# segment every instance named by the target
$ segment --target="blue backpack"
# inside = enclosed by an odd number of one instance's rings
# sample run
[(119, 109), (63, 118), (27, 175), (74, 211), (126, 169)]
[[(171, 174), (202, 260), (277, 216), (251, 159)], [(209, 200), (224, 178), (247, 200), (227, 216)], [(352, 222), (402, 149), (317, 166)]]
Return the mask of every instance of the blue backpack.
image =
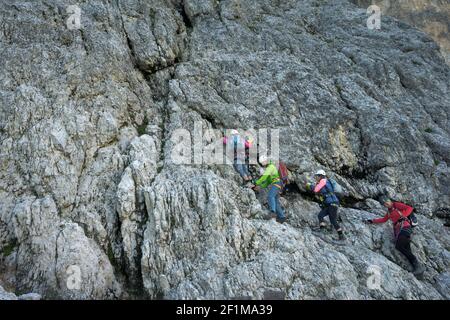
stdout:
[(332, 191), (338, 198), (342, 198), (340, 197), (344, 196), (343, 188), (337, 182), (337, 181), (331, 178), (329, 179), (328, 179), (333, 190)]

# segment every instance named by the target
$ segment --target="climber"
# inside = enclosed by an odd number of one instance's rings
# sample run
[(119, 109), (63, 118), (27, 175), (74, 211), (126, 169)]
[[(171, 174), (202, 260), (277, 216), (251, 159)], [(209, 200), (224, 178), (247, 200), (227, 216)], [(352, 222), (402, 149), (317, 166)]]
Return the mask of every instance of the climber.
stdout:
[(246, 131), (245, 134), (245, 162), (247, 166), (248, 169), (249, 167), (251, 162), (250, 159), (251, 156), (255, 156), (252, 154), (251, 153), (251, 149), (254, 145), (253, 133), (249, 131)]
[(420, 263), (411, 250), (411, 243), (412, 227), (417, 221), (415, 216), (411, 216), (413, 209), (412, 207), (400, 202), (395, 202), (384, 196), (381, 201), (388, 210), (385, 216), (381, 218), (364, 220), (365, 223), (370, 224), (375, 224), (384, 223), (390, 219), (393, 223), (394, 234), (396, 241), (396, 249), (402, 253), (406, 257), (413, 267), (412, 271), (414, 275), (420, 275), (424, 273), (425, 267)]
[(315, 175), (316, 184), (309, 183), (306, 185), (306, 189), (313, 192), (318, 194), (321, 201), (321, 206), (322, 210), (318, 213), (319, 225), (319, 230), (322, 231), (326, 229), (326, 224), (324, 218), (328, 215), (331, 223), (337, 232), (338, 232), (339, 240), (344, 240), (345, 238), (343, 231), (338, 222), (338, 216), (339, 200), (334, 192), (333, 187), (329, 179), (326, 178), (326, 174), (324, 170), (318, 170)]
[(223, 139), (223, 143), (226, 145), (229, 141), (233, 141), (233, 165), (235, 169), (240, 175), (243, 179), (245, 184), (253, 179), (249, 171), (249, 167), (247, 161), (247, 154), (246, 150), (248, 150), (251, 146), (251, 141), (247, 139), (242, 138), (237, 130), (233, 129), (229, 137), (225, 136)]
[(286, 219), (285, 213), (280, 203), (280, 199), (279, 199), (282, 187), (282, 182), (281, 182), (279, 173), (274, 163), (265, 156), (259, 156), (259, 162), (265, 169), (262, 175), (255, 183), (254, 190), (257, 191), (261, 188), (269, 187), (268, 197), (268, 201), (270, 212), (265, 218), (269, 220), (276, 217), (276, 221), (280, 223), (284, 223)]

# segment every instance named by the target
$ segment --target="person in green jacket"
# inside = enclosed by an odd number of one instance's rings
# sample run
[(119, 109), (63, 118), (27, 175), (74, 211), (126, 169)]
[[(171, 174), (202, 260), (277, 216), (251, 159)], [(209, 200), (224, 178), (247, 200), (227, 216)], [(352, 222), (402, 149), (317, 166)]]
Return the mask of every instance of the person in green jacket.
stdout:
[(265, 168), (264, 172), (260, 178), (255, 182), (254, 190), (256, 191), (262, 188), (269, 187), (268, 200), (269, 206), (271, 213), (265, 217), (268, 220), (276, 217), (277, 222), (282, 223), (286, 220), (285, 214), (284, 210), (281, 205), (279, 199), (280, 194), (282, 190), (282, 184), (278, 170), (274, 163), (264, 156), (259, 157), (259, 163)]

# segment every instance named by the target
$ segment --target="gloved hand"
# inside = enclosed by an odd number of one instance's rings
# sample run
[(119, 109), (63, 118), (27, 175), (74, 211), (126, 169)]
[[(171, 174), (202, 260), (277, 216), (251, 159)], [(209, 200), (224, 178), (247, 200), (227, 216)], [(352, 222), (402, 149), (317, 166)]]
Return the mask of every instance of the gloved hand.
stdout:
[(365, 219), (362, 221), (366, 224), (373, 224), (373, 221), (370, 219)]
[(306, 183), (306, 187), (305, 185), (306, 189), (306, 191), (311, 191), (312, 187), (311, 189), (312, 184), (310, 183)]

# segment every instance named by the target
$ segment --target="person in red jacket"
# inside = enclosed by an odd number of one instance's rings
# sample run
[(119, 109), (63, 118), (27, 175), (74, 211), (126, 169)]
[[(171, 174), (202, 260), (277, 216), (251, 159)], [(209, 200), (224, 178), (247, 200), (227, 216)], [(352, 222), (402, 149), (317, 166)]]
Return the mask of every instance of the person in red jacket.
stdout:
[(413, 274), (420, 275), (425, 271), (425, 267), (421, 264), (419, 262), (411, 250), (411, 237), (413, 224), (416, 220), (412, 213), (413, 209), (412, 207), (400, 202), (394, 202), (388, 198), (382, 198), (383, 205), (389, 209), (385, 216), (381, 218), (365, 220), (366, 223), (371, 224), (375, 224), (384, 223), (391, 219), (393, 225), (396, 242), (396, 249), (400, 251), (406, 257), (413, 267)]

